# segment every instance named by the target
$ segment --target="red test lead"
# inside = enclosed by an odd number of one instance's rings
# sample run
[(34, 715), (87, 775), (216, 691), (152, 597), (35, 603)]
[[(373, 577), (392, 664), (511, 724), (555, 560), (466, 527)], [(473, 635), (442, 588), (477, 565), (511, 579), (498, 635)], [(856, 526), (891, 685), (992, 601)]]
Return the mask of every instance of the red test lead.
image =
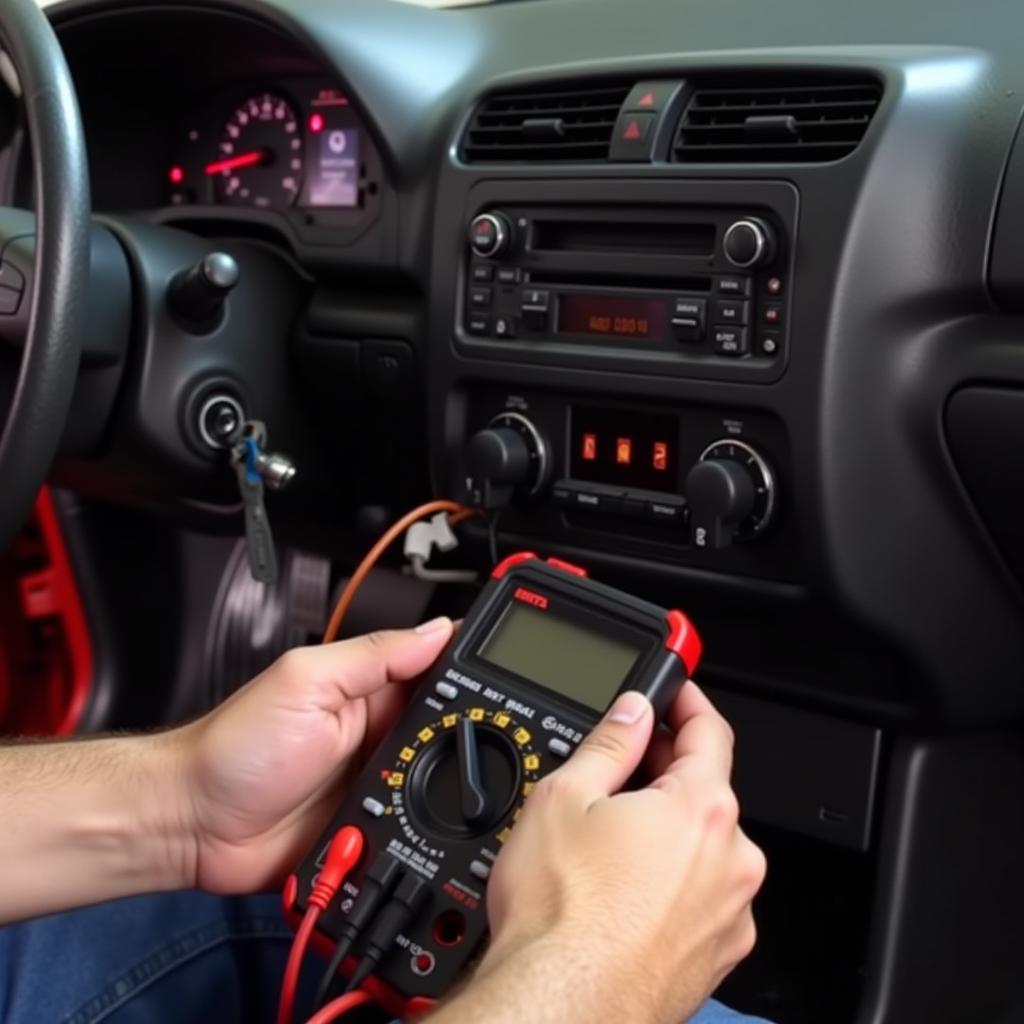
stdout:
[(309, 898), (307, 909), (292, 945), (283, 980), (277, 1020), (278, 1024), (292, 1024), (296, 991), (301, 965), (308, 943), (320, 914), (329, 904), (345, 879), (355, 867), (363, 853), (364, 839), (361, 830), (353, 826), (344, 826), (337, 831), (329, 846), (326, 858)]

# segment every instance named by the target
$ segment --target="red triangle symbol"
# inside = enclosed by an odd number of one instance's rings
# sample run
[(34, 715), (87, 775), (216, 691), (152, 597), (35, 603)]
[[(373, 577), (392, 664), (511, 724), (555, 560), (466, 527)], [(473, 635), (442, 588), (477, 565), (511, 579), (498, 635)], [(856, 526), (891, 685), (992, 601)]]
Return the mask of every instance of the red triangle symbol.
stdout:
[(637, 101), (637, 106), (644, 107), (654, 106), (655, 102), (655, 98), (654, 93), (649, 91)]
[(624, 133), (623, 138), (626, 140), (636, 140), (640, 138), (640, 129), (637, 121), (632, 119), (629, 123)]

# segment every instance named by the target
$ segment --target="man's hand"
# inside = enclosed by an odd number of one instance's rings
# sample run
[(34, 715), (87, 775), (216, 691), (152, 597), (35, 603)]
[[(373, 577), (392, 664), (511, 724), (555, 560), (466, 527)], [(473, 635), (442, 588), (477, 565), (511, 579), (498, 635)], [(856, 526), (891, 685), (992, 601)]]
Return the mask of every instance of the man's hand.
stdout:
[(686, 685), (668, 717), (673, 735), (658, 733), (648, 755), (654, 781), (638, 791), (618, 793), (644, 759), (654, 726), (651, 705), (637, 693), (623, 696), (566, 765), (539, 782), (498, 860), (488, 888), (492, 944), (477, 974), (463, 994), (431, 1020), (441, 1024), (461, 1024), (486, 1018), (500, 1024), (525, 1019), (542, 1024), (572, 1018), (600, 1023), (627, 1020), (644, 1024), (675, 1024), (691, 1015), (722, 979), (751, 950), (756, 936), (750, 905), (765, 876), (765, 857), (738, 827), (738, 804), (729, 784), (732, 760), (732, 731), (695, 685)]
[(444, 617), (412, 630), (382, 632), (326, 646), (294, 649), (211, 713), (181, 731), (185, 818), (195, 840), (194, 885), (215, 892), (245, 892), (276, 884), (306, 853), (340, 801), (342, 786), (391, 725), (404, 702), (403, 687), (394, 685), (416, 678), (436, 660), (452, 634), (452, 623)]

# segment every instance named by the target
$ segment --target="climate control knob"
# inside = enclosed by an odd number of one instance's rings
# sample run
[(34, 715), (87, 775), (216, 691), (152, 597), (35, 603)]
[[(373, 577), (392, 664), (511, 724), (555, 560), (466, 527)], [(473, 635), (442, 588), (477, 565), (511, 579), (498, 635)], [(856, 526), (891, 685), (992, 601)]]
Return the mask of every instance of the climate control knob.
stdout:
[(499, 213), (485, 213), (474, 218), (469, 228), (469, 244), (475, 254), (483, 258), (493, 258), (507, 250), (511, 241), (511, 226), (506, 217)]
[(486, 508), (497, 508), (507, 504), (516, 496), (528, 497), (540, 491), (547, 479), (550, 461), (546, 442), (532, 422), (520, 413), (508, 412), (496, 416), (484, 430), (479, 431), (470, 438), (465, 453), (465, 460), (474, 502)]
[(767, 527), (775, 513), (776, 489), (774, 474), (769, 464), (754, 448), (742, 441), (724, 439), (709, 445), (687, 475), (685, 487), (694, 546), (699, 548), (718, 549), (728, 546), (733, 540), (742, 541), (754, 537)]
[(775, 239), (773, 229), (761, 219), (753, 217), (747, 217), (733, 223), (726, 231), (723, 240), (723, 248), (726, 258), (734, 265), (740, 268), (750, 269), (770, 263), (775, 254)]

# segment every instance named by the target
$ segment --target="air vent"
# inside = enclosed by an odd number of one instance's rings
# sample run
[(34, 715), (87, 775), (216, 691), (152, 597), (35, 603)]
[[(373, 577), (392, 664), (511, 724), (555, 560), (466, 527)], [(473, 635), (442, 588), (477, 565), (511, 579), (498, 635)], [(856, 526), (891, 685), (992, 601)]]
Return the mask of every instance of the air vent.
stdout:
[(462, 157), (468, 162), (548, 161), (599, 161), (608, 159), (610, 141), (619, 111), (629, 91), (631, 83), (597, 83), (577, 83), (561, 88), (554, 86), (496, 94), (485, 100), (475, 114), (463, 141)]
[(881, 86), (873, 80), (811, 79), (753, 79), (734, 76), (728, 80), (693, 83), (697, 86), (680, 124), (674, 148), (674, 160), (684, 162), (826, 162), (840, 159), (853, 151), (863, 137), (881, 98)]

